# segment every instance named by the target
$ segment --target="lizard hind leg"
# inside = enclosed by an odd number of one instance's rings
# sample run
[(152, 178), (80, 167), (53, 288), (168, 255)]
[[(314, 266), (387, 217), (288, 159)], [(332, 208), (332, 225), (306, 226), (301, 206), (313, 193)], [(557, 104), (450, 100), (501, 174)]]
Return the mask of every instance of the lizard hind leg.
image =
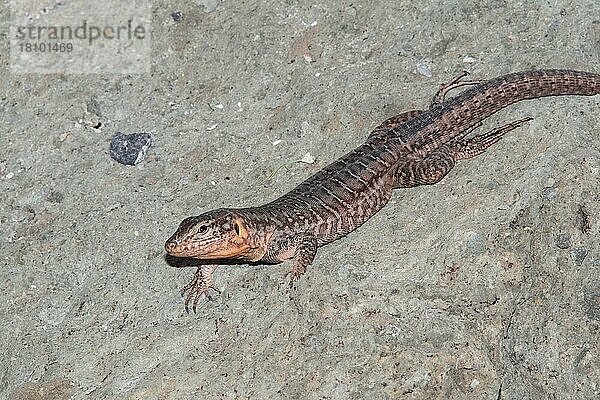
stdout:
[(533, 118), (529, 117), (520, 120), (516, 120), (485, 133), (473, 137), (468, 139), (461, 139), (453, 141), (447, 145), (450, 150), (455, 161), (467, 159), (477, 156), (483, 153), (491, 146), (496, 143), (507, 133), (521, 126)]
[[(483, 80), (463, 80), (469, 73), (465, 70), (458, 76), (451, 81), (440, 85), (438, 90), (431, 101), (430, 107), (445, 101), (445, 97), (448, 92), (456, 88), (464, 86), (476, 85), (485, 81)], [(424, 112), (424, 110), (410, 110), (394, 116), (387, 119), (378, 126), (374, 128), (370, 136), (376, 135), (382, 131), (388, 131), (410, 120)]]
[(393, 189), (413, 187), (424, 185), (431, 185), (439, 182), (446, 176), (455, 165), (455, 160), (451, 151), (446, 146), (442, 146), (429, 154), (424, 158), (405, 160), (399, 165), (394, 176)]
[(480, 84), (484, 82), (484, 80), (464, 80), (462, 79), (469, 75), (469, 71), (464, 70), (461, 74), (448, 83), (444, 83), (440, 85), (438, 90), (434, 96), (431, 102), (430, 107), (443, 103), (448, 92), (459, 87), (466, 86), (470, 86)]
[(457, 140), (441, 146), (423, 158), (404, 159), (398, 167), (394, 176), (394, 188), (404, 188), (435, 184), (442, 180), (450, 171), (455, 165), (457, 161), (471, 158), (481, 154), (486, 151), (489, 147), (500, 140), (504, 135), (531, 120), (532, 118), (528, 117), (523, 119), (512, 122), (499, 127), (493, 130), (473, 137), (468, 139), (464, 139), (465, 134), (461, 134)]
[(412, 119), (417, 116), (423, 112), (423, 110), (410, 110), (389, 118), (384, 121), (380, 125), (373, 129), (368, 138), (373, 138), (378, 135), (382, 135), (384, 136), (397, 127), (402, 124)]

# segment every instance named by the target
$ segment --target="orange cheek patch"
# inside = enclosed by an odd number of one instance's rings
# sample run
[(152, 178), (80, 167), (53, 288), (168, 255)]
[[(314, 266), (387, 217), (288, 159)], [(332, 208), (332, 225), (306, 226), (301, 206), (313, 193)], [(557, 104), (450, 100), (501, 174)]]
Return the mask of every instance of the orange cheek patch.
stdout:
[(250, 246), (244, 245), (243, 246), (226, 248), (219, 251), (218, 252), (218, 256), (221, 258), (235, 258), (246, 254)]
[(231, 236), (221, 242), (216, 243), (205, 251), (200, 257), (214, 259), (227, 259), (240, 258), (247, 254), (250, 248), (250, 246), (241, 238), (236, 236), (232, 237)]

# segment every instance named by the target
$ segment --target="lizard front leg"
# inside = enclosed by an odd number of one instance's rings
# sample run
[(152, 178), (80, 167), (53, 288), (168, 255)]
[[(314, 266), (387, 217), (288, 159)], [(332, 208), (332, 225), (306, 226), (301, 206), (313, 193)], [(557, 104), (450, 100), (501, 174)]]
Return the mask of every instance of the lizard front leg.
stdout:
[(289, 259), (293, 259), (292, 266), (286, 275), (290, 275), (290, 286), (303, 275), (314, 259), (318, 247), (316, 238), (313, 234), (307, 233), (299, 233), (288, 237), (280, 238), (274, 238), (267, 253), (263, 259), (264, 261), (273, 262), (281, 262)]
[(181, 295), (184, 296), (186, 292), (189, 292), (186, 297), (185, 304), (185, 309), (188, 314), (189, 312), (189, 304), (192, 300), (192, 309), (195, 314), (196, 312), (196, 308), (200, 298), (203, 296), (208, 300), (212, 300), (209, 293), (210, 288), (220, 294), (220, 291), (215, 287), (212, 276), (216, 265), (203, 265), (198, 267), (193, 279), (185, 286), (180, 291)]

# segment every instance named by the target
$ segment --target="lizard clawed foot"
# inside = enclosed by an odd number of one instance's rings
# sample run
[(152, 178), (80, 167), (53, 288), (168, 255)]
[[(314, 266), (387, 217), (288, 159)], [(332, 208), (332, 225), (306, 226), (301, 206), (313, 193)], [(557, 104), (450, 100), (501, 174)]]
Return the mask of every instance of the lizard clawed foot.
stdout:
[(476, 85), (485, 82), (484, 80), (462, 80), (469, 75), (469, 71), (463, 70), (461, 74), (448, 83), (441, 84), (431, 103), (431, 107), (437, 104), (443, 103), (448, 92), (458, 87)]
[(203, 266), (198, 268), (192, 280), (180, 290), (182, 298), (187, 293), (185, 301), (185, 310), (189, 315), (189, 305), (192, 301), (192, 309), (195, 314), (196, 312), (196, 308), (199, 301), (203, 296), (209, 301), (213, 300), (210, 294), (211, 289), (219, 294), (222, 292), (216, 288), (212, 279), (212, 272), (214, 268), (213, 266)]
[(213, 285), (209, 286), (200, 284), (195, 285), (193, 288), (185, 289), (191, 284), (189, 284), (181, 290), (182, 294), (182, 298), (184, 296), (186, 291), (189, 290), (189, 292), (185, 300), (185, 310), (189, 315), (189, 303), (192, 302), (192, 309), (195, 314), (196, 312), (197, 305), (200, 299), (204, 296), (210, 302), (212, 298), (209, 291), (212, 289), (219, 294), (222, 292)]
[(293, 288), (295, 283), (299, 280), (302, 275), (306, 272), (306, 268), (298, 265), (294, 264), (290, 269), (285, 275), (285, 276), (288, 280), (288, 287)]

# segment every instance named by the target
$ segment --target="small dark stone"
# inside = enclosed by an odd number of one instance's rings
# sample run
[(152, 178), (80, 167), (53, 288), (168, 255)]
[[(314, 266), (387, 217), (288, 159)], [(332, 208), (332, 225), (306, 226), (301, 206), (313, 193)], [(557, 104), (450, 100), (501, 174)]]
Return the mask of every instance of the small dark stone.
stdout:
[(116, 132), (111, 139), (110, 148), (110, 156), (118, 162), (127, 165), (135, 165), (142, 161), (147, 151), (153, 145), (153, 139), (151, 134), (147, 133), (139, 133), (125, 134), (120, 132)]
[(571, 237), (569, 233), (563, 233), (555, 235), (555, 244), (558, 248), (563, 249), (567, 249), (571, 247)]
[(171, 16), (175, 22), (178, 22), (182, 20), (183, 19), (183, 15), (181, 11), (177, 11), (172, 13), (171, 12)]
[(583, 262), (588, 254), (589, 253), (588, 249), (584, 248), (577, 248), (571, 251), (571, 257), (576, 266), (580, 266), (584, 263)]
[(61, 192), (57, 191), (52, 191), (48, 196), (47, 198), (49, 202), (54, 203), (60, 203), (63, 201), (64, 197), (64, 196)]

